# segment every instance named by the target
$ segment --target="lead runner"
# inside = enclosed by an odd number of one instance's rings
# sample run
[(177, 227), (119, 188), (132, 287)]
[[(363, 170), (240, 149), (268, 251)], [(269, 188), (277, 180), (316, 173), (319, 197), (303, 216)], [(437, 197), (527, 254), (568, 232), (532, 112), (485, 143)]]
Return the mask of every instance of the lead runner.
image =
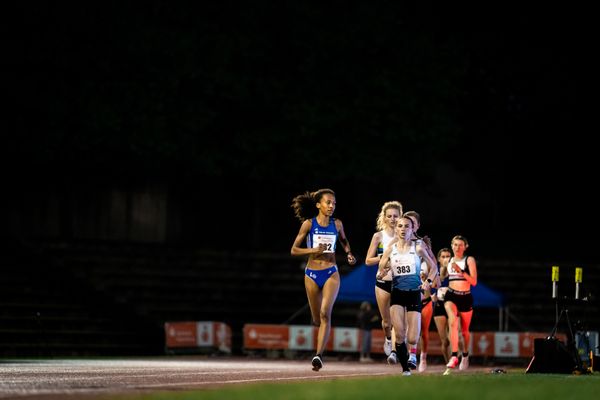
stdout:
[[(339, 241), (346, 254), (348, 263), (352, 266), (357, 262), (351, 251), (350, 245), (345, 233), (342, 221), (332, 217), (336, 207), (336, 198), (333, 190), (324, 188), (313, 192), (306, 192), (293, 198), (291, 206), (296, 216), (302, 223), (291, 249), (291, 256), (308, 256), (305, 272), (304, 282), (312, 318), (312, 323), (319, 328), (318, 333), (316, 353), (311, 362), (314, 371), (319, 371), (323, 366), (323, 353), (329, 337), (331, 328), (331, 314), (340, 286), (340, 278), (335, 257), (336, 245)], [(319, 213), (314, 216), (315, 206)], [(301, 246), (306, 238), (306, 247)]]

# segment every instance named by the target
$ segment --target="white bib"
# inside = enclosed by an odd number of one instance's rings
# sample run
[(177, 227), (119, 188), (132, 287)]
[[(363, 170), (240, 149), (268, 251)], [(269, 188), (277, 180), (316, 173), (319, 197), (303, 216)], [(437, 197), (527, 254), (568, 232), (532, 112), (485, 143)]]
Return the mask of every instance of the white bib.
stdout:
[(313, 237), (313, 248), (319, 248), (320, 243), (326, 246), (324, 253), (335, 253), (335, 247), (336, 235), (330, 234), (314, 234)]

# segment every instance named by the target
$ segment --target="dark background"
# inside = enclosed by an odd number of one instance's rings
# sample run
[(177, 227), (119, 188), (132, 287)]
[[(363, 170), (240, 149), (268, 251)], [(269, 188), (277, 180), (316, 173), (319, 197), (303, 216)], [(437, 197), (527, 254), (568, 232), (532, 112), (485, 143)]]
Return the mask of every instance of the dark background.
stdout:
[[(131, 235), (79, 235), (73, 221), (86, 197), (92, 205), (101, 194), (116, 188), (125, 193), (140, 191), (168, 199), (165, 233), (149, 241), (183, 244), (207, 249), (288, 252), (299, 226), (289, 206), (294, 195), (328, 186), (337, 192), (337, 216), (344, 221), (349, 238), (361, 262), (367, 249), (382, 202), (395, 199), (422, 214), (422, 233), (432, 236), (435, 249), (448, 244), (453, 235), (462, 234), (470, 238), (472, 254), (482, 257), (575, 263), (594, 260), (597, 240), (595, 115), (597, 84), (592, 11), (574, 6), (511, 6), (504, 3), (486, 8), (457, 8), (454, 4), (414, 7), (393, 2), (256, 2), (148, 2), (46, 3), (13, 4), (3, 15), (4, 123), (3, 138), (5, 236), (28, 240), (130, 240)], [(58, 210), (47, 230), (39, 222), (49, 218), (40, 208)]]

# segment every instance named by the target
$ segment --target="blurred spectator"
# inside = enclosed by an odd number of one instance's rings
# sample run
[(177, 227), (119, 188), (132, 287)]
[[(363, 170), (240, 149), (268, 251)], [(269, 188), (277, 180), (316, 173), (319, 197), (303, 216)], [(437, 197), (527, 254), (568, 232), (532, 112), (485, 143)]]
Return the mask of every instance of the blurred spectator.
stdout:
[(361, 345), (360, 362), (369, 362), (373, 361), (370, 356), (372, 335), (371, 331), (380, 318), (372, 308), (370, 303), (366, 301), (361, 303), (357, 316), (358, 326), (361, 332), (362, 341)]

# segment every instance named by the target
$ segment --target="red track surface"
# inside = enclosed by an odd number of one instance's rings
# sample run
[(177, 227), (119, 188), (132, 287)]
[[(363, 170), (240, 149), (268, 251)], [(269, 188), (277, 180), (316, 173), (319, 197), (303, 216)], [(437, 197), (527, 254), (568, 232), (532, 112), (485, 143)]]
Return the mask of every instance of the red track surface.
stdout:
[[(91, 360), (36, 360), (0, 361), (0, 399), (14, 398), (23, 399), (62, 399), (87, 398), (99, 395), (176, 390), (186, 390), (221, 387), (227, 385), (266, 382), (280, 382), (301, 381), (317, 379), (339, 379), (368, 376), (400, 375), (401, 368), (397, 365), (390, 366), (381, 361), (370, 363), (360, 363), (356, 361), (338, 361), (325, 357), (323, 370), (316, 372), (311, 370), (310, 360), (297, 361), (242, 358), (230, 358), (170, 357), (157, 359)], [(425, 374), (442, 374), (445, 369), (443, 365), (430, 365)], [(482, 368), (471, 367), (468, 373), (481, 372)]]

